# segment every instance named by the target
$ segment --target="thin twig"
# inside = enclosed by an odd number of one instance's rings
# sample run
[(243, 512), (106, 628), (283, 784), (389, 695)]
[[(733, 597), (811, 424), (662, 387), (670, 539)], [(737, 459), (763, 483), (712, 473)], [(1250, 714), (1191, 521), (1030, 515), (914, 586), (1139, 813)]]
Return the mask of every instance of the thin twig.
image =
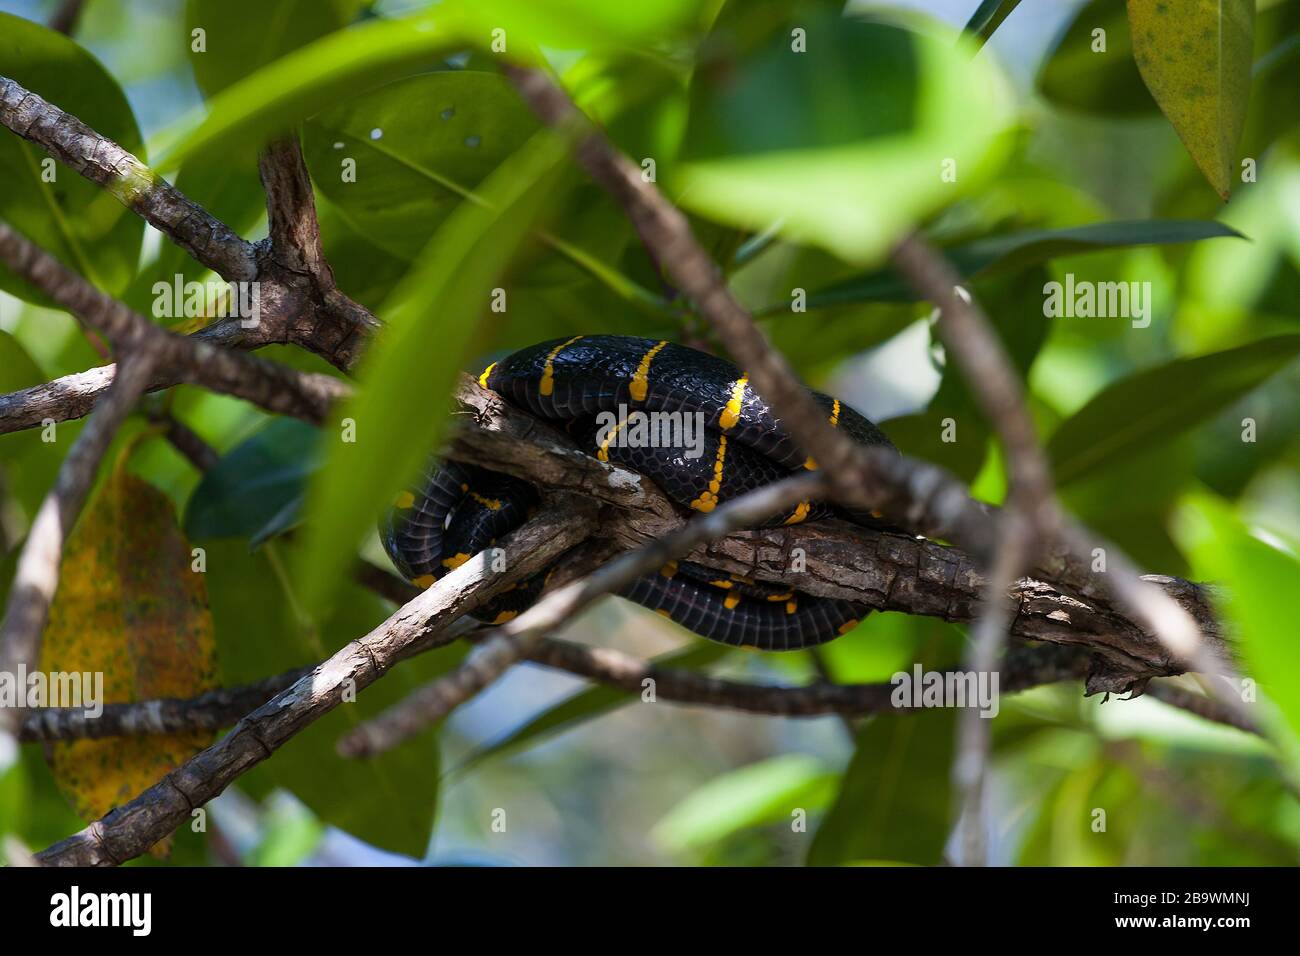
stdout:
[(271, 254), (283, 268), (312, 277), (321, 290), (334, 288), (335, 282), (333, 273), (324, 255), (312, 187), (297, 138), (288, 137), (272, 142), (261, 154), (259, 168), (267, 199), (268, 225)]

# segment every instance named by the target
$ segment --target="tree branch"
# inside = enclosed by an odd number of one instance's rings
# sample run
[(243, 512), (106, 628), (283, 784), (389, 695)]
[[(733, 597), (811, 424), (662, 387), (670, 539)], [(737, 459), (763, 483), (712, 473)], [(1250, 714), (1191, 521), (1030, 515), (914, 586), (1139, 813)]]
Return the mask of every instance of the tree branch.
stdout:
[(676, 531), (633, 552), (626, 553), (586, 577), (547, 594), (518, 617), (496, 629), (456, 671), (423, 686), (376, 718), (356, 727), (340, 741), (339, 750), (344, 756), (359, 757), (384, 752), (436, 721), (493, 682), (512, 665), (529, 654), (541, 638), (597, 598), (617, 590), (697, 546), (743, 527), (753, 525), (824, 490), (825, 482), (820, 474), (811, 473), (788, 478), (748, 493), (686, 523)]
[[(917, 709), (911, 706), (896, 707), (891, 699), (897, 688), (893, 683), (839, 685), (821, 681), (803, 686), (766, 685), (740, 682), (658, 665), (614, 649), (588, 647), (552, 638), (539, 642), (528, 654), (529, 660), (581, 676), (639, 696), (645, 689), (645, 681), (652, 680), (655, 699), (674, 703), (739, 710), (755, 714), (805, 718), (836, 714), (850, 717), (893, 712), (907, 713)], [(1087, 654), (1076, 649), (1052, 647), (1035, 648), (1013, 647), (999, 666), (999, 693), (1012, 693), (1038, 685), (1081, 678), (1088, 670)]]
[[(977, 559), (966, 552), (925, 539), (833, 521), (740, 531), (694, 549), (687, 557), (702, 564), (818, 595), (856, 600), (874, 608), (968, 623), (976, 617), (987, 580)], [(455, 425), (445, 455), (598, 501), (602, 507), (598, 535), (614, 550), (637, 549), (678, 529), (685, 519), (655, 485), (645, 478), (582, 453), (568, 436), (535, 419), (463, 375), (456, 391)], [(1083, 600), (1037, 576), (1019, 578), (1009, 592), (1016, 607), (1010, 632), (1018, 638), (1089, 647), (1096, 657), (1088, 692), (1126, 692), (1136, 681), (1183, 672), (1184, 667), (1146, 630), (1104, 599)], [(1192, 614), (1209, 640), (1222, 648), (1222, 636), (1207, 587), (1171, 577), (1147, 577)], [(923, 475), (926, 465), (896, 455), (899, 473), (915, 466)], [(793, 554), (802, 554), (804, 571), (792, 571)]]
[(191, 254), (199, 262), (230, 281), (255, 279), (258, 273), (254, 247), (143, 164), (138, 158), (69, 114), (8, 78), (0, 75), (0, 122), (18, 135), (45, 149), (49, 154), (104, 189)]
[(292, 415), (318, 424), (325, 420), (330, 404), (350, 392), (349, 386), (334, 377), (317, 373), (305, 373), (252, 356), (218, 347), (195, 337), (180, 336), (166, 331), (100, 291), (4, 223), (0, 221), (0, 261), (67, 310), (104, 335), (122, 353), (148, 352), (155, 358), (154, 367), (169, 368), (176, 379), (190, 381), (252, 402), (271, 412)]
[(260, 155), (259, 168), (267, 199), (269, 238), (272, 258), (283, 268), (310, 278), (321, 290), (334, 289), (335, 283), (333, 273), (324, 256), (312, 187), (297, 138), (290, 137), (272, 142)]

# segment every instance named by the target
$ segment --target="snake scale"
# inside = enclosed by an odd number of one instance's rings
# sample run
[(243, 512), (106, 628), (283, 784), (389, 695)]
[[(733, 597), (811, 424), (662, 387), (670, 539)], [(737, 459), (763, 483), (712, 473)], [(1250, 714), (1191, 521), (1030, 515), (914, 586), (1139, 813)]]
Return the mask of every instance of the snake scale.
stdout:
[[(795, 472), (818, 466), (797, 445), (749, 384), (746, 375), (731, 362), (676, 343), (627, 336), (593, 335), (543, 342), (516, 352), (487, 367), (478, 381), (516, 407), (565, 427), (586, 451), (649, 477), (681, 508), (701, 512)], [(677, 560), (625, 587), (622, 596), (658, 612), (705, 638), (733, 645), (778, 651), (810, 647), (848, 632), (869, 610), (864, 604), (811, 595)], [(424, 588), (523, 523), (540, 498), (536, 488), (520, 479), (468, 465), (431, 459), (422, 476), (400, 495), (380, 528), (385, 547), (397, 568), (412, 582)], [(862, 444), (893, 447), (877, 426), (836, 398), (810, 391), (830, 423)], [(489, 623), (503, 623), (531, 604), (543, 589), (544, 573), (517, 584), (496, 597), (476, 614)], [(870, 515), (839, 511), (819, 502), (804, 501), (769, 524), (791, 524), (838, 513), (860, 523), (872, 523)]]

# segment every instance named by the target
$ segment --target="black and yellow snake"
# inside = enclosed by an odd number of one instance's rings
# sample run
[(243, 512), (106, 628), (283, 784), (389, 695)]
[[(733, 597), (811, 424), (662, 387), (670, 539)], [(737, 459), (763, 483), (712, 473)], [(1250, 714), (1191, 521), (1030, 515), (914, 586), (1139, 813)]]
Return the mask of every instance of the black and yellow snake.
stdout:
[[(559, 422), (598, 458), (625, 466), (654, 481), (679, 506), (700, 512), (817, 463), (800, 450), (738, 368), (723, 359), (675, 343), (627, 336), (594, 335), (544, 342), (519, 351), (486, 368), (478, 381), (510, 403), (541, 418)], [(804, 594), (680, 560), (635, 581), (620, 593), (710, 640), (768, 650), (794, 650), (828, 641), (852, 628), (869, 610), (856, 602)], [(466, 464), (432, 461), (419, 482), (401, 494), (381, 529), (385, 547), (398, 569), (415, 584), (426, 587), (524, 522), (538, 498), (537, 490), (525, 481)], [(871, 421), (833, 397), (811, 392), (831, 423), (863, 444), (893, 446)], [(486, 621), (502, 624), (534, 601), (545, 577), (537, 575), (495, 598), (478, 615)], [(806, 500), (771, 522), (789, 524), (828, 516), (832, 508)], [(870, 521), (867, 515), (847, 514), (852, 520)]]

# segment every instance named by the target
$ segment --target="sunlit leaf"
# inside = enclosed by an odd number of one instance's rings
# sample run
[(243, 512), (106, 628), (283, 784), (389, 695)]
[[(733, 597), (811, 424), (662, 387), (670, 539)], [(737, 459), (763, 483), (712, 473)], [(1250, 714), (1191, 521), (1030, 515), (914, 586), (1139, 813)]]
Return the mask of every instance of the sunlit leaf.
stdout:
[[(125, 289), (132, 276), (138, 259), (144, 222), (128, 212), (100, 187), (54, 160), (41, 148), (4, 129), (0, 141), (0, 218), (105, 291), (116, 293)], [(130, 106), (117, 82), (90, 53), (68, 38), (31, 21), (0, 12), (0, 73), (73, 115), (138, 156), (143, 156), (141, 136)], [(0, 289), (35, 303), (48, 301), (0, 265)]]
[(1008, 91), (998, 68), (986, 57), (966, 57), (954, 50), (954, 38), (908, 18), (909, 29), (892, 22), (840, 17), (820, 8), (802, 14), (739, 62), (721, 61), (697, 72), (692, 89), (690, 122), (684, 144), (683, 164), (670, 178), (682, 205), (725, 223), (759, 231), (775, 227), (784, 238), (820, 246), (851, 262), (871, 263), (920, 218), (955, 200), (999, 162), (1004, 144), (999, 136), (1008, 120)]
[[(153, 698), (187, 698), (216, 686), (215, 645), (204, 576), (193, 568), (190, 546), (177, 526), (173, 506), (166, 496), (127, 471), (123, 460), (104, 483), (68, 540), (57, 592), (43, 640), (41, 667), (43, 671), (102, 675), (104, 702), (124, 703)], [(211, 733), (197, 732), (180, 735), (59, 742), (48, 751), (55, 776), (84, 819), (94, 819), (146, 789), (210, 742)]]
[[(363, 359), (359, 393), (340, 410), (337, 426), (326, 427), (326, 466), (309, 496), (306, 517), (311, 541), (300, 576), (306, 606), (315, 608), (331, 600), (334, 586), (349, 566), (364, 535), (372, 529), (379, 513), (435, 448), (446, 421), (452, 385), (473, 344), (481, 350), (487, 327), (480, 321), (488, 312), (492, 291), (520, 244), (535, 226), (553, 193), (551, 188), (566, 156), (566, 143), (544, 130), (494, 173), (481, 190), (489, 205), (461, 204), (438, 231), (381, 313), (388, 326)], [(353, 427), (355, 441), (345, 440)]]
[(651, 838), (667, 851), (676, 852), (716, 842), (740, 830), (781, 820), (789, 821), (797, 811), (810, 812), (820, 808), (833, 793), (837, 777), (819, 760), (807, 754), (786, 754), (757, 762), (714, 778), (691, 793), (671, 809), (651, 830)]
[(1176, 3), (1169, 0), (1127, 0), (1134, 57), (1144, 82), (1210, 184), (1226, 200), (1230, 193), (1250, 92), (1255, 0), (1199, 0), (1193, 3)]
[[(516, 52), (523, 46), (542, 46), (566, 49), (587, 49), (665, 39), (691, 22), (703, 4), (698, 0), (658, 0), (652, 3), (610, 3), (603, 0), (549, 0), (545, 4), (527, 0), (449, 0), (448, 4), (465, 13), (468, 35), (479, 34), (477, 45), (499, 52)], [(490, 47), (495, 40), (499, 48)]]
[(396, 20), (373, 20), (328, 35), (277, 60), (239, 80), (211, 98), (205, 119), (189, 131), (154, 164), (160, 171), (173, 170), (195, 155), (242, 151), (250, 155), (267, 138), (281, 132), (347, 96), (421, 69), (456, 48), (460, 41), (460, 28), (447, 13), (440, 11), (436, 19), (430, 12)]
[(1292, 606), (1300, 573), (1300, 557), (1251, 533), (1223, 500), (1209, 495), (1190, 496), (1181, 506), (1175, 532), (1190, 556), (1198, 579), (1215, 581), (1223, 589), (1216, 593), (1216, 605), (1233, 625), (1238, 648), (1245, 664), (1244, 676), (1254, 680), (1285, 717), (1294, 735), (1300, 735), (1300, 670), (1296, 666), (1295, 631)]

